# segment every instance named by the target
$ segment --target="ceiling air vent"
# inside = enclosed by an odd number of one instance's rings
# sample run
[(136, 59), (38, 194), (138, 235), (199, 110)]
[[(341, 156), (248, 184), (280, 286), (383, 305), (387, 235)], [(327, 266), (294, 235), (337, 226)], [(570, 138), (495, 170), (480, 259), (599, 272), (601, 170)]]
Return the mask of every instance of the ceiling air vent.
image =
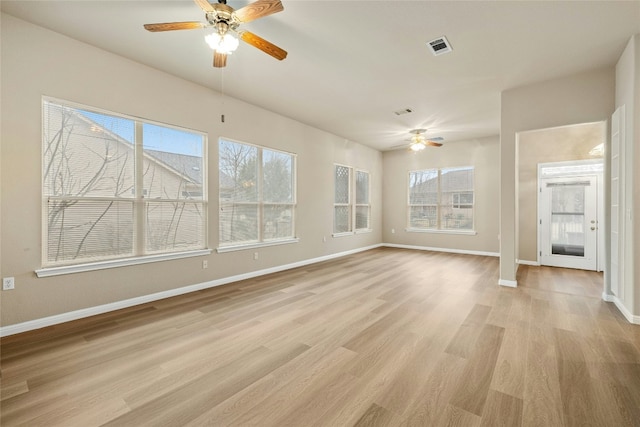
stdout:
[(394, 114), (398, 115), (398, 116), (406, 114), (412, 113), (412, 109), (408, 108), (407, 108), (399, 110), (395, 111), (394, 110)]
[(451, 46), (445, 36), (441, 36), (443, 37), (438, 38), (427, 43), (433, 54), (435, 56), (451, 52), (452, 50)]

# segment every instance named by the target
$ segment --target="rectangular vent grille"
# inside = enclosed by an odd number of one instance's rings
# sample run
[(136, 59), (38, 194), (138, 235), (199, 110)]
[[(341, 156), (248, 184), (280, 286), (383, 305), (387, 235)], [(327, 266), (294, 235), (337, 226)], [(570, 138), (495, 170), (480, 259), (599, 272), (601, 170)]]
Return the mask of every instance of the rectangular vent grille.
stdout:
[(399, 110), (395, 111), (394, 110), (394, 114), (398, 115), (398, 116), (411, 113), (413, 109), (407, 108)]
[(436, 56), (451, 52), (452, 50), (451, 46), (446, 37), (442, 36), (442, 37), (438, 38), (427, 43), (432, 52)]

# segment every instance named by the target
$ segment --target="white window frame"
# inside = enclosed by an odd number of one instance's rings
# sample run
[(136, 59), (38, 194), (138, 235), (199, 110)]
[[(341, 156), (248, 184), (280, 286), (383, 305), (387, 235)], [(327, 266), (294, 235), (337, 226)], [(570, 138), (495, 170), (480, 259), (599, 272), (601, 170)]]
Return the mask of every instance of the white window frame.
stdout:
[[(49, 103), (77, 110), (81, 110), (128, 120), (134, 122), (135, 141), (132, 145), (134, 152), (134, 181), (133, 198), (95, 197), (67, 196), (50, 196), (45, 194), (44, 185), (44, 148), (41, 157), (42, 165), (41, 169), (42, 177), (41, 184), (43, 201), (42, 206), (42, 267), (35, 271), (38, 277), (45, 277), (149, 263), (198, 256), (208, 255), (212, 251), (208, 248), (207, 187), (207, 135), (202, 132), (128, 115), (69, 101), (43, 96), (41, 104), (43, 115), (45, 110), (45, 104)], [(133, 246), (131, 254), (89, 260), (53, 262), (48, 261), (48, 201), (55, 199), (75, 199), (109, 201), (128, 201), (133, 203)], [(156, 126), (199, 135), (203, 138), (202, 199), (195, 200), (183, 199), (146, 199), (143, 181), (144, 176), (141, 167), (144, 156), (144, 148), (142, 138), (142, 128), (145, 123)], [(147, 203), (151, 202), (196, 203), (202, 206), (203, 218), (203, 246), (196, 248), (188, 248), (184, 250), (160, 251), (146, 252), (146, 223)], [(41, 139), (44, 147), (45, 141), (44, 117), (41, 128), (43, 133)]]
[[(257, 148), (257, 153), (256, 162), (257, 168), (256, 175), (258, 190), (258, 200), (255, 202), (234, 202), (235, 205), (254, 205), (258, 208), (257, 227), (258, 237), (256, 241), (221, 244), (219, 235), (218, 242), (217, 252), (221, 253), (294, 243), (299, 241), (296, 235), (297, 189), (297, 154), (264, 146), (239, 141), (221, 136), (218, 140), (218, 150), (222, 141)], [(268, 203), (264, 202), (262, 191), (264, 187), (263, 160), (263, 151), (266, 150), (291, 156), (292, 162), (292, 202), (288, 203)], [(264, 207), (271, 205), (290, 205), (292, 213), (291, 221), (292, 235), (287, 237), (266, 239), (264, 237)], [(223, 203), (221, 199), (221, 187), (219, 182), (218, 191), (219, 210), (222, 209)], [(218, 217), (218, 231), (220, 228), (221, 214)], [(220, 153), (218, 153), (218, 166), (220, 161)]]
[[(362, 169), (358, 169), (347, 165), (335, 163), (333, 168), (334, 184), (334, 193), (333, 216), (334, 220), (332, 237), (337, 237), (350, 236), (355, 234), (371, 232), (371, 175), (369, 171)], [(336, 171), (338, 167), (345, 168), (349, 170), (348, 185), (348, 203), (336, 203), (335, 199), (336, 179)], [(341, 232), (336, 232), (335, 215), (335, 209), (338, 207), (349, 207), (349, 226), (347, 231)], [(368, 177), (368, 198), (367, 203), (357, 203), (357, 186), (356, 182), (358, 173), (366, 173)], [(356, 228), (357, 223), (356, 219), (358, 207), (367, 207), (367, 228)]]
[[(475, 196), (475, 166), (461, 166), (455, 167), (429, 168), (409, 171), (407, 177), (407, 211), (406, 216), (407, 226), (404, 231), (411, 232), (425, 233), (446, 234), (455, 234), (476, 235), (475, 224), (476, 215)], [(418, 172), (425, 172), (430, 171), (437, 172), (437, 200), (435, 204), (411, 204), (411, 174)], [(473, 172), (473, 191), (460, 191), (453, 193), (451, 203), (443, 206), (442, 195), (442, 171), (449, 169), (461, 169), (470, 168)], [(472, 229), (451, 229), (443, 228), (441, 210), (445, 206), (451, 206), (452, 209), (468, 209), (464, 207), (469, 205), (472, 210)], [(436, 226), (431, 228), (423, 227), (411, 227), (411, 207), (436, 207)], [(459, 198), (462, 193), (467, 194), (472, 193), (472, 203), (459, 204)], [(454, 203), (454, 196), (458, 196), (458, 204)]]

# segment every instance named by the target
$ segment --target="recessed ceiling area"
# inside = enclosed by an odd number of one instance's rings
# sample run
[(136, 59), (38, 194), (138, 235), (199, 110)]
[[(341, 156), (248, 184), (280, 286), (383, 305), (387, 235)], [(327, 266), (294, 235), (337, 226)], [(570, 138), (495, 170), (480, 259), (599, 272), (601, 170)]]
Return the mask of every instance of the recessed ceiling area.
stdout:
[[(181, 21), (205, 21), (202, 9), (192, 0), (166, 1), (20, 1), (2, 0), (1, 5), (3, 12), (220, 92), (223, 79), (225, 94), (267, 109), (347, 139), (385, 151), (402, 143), (410, 129), (427, 128), (426, 138), (438, 136), (450, 142), (499, 134), (500, 94), (503, 90), (589, 70), (614, 66), (632, 34), (640, 33), (640, 1), (520, 1), (516, 2), (454, 1), (314, 1), (282, 0), (284, 11), (247, 24), (242, 27), (288, 51), (287, 59), (279, 61), (246, 44), (242, 44), (230, 57), (225, 69), (212, 68), (212, 52), (203, 39), (206, 33), (203, 29), (151, 33), (142, 28), (145, 23)], [(445, 35), (454, 51), (434, 57), (427, 43)], [(251, 2), (228, 0), (227, 5), (237, 9)], [(407, 108), (413, 111), (409, 114), (393, 114)]]

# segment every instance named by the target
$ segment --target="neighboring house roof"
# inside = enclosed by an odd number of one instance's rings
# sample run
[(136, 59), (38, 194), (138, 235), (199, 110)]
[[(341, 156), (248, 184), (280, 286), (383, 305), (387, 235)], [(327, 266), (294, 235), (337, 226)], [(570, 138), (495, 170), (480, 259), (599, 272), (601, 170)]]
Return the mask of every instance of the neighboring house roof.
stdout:
[[(472, 179), (470, 179), (473, 175), (473, 169), (455, 169), (451, 170), (444, 170), (441, 175), (442, 180), (441, 185), (441, 191), (444, 192), (473, 191)], [(413, 190), (419, 192), (420, 190), (429, 191), (437, 191), (437, 176), (413, 186)]]
[(145, 153), (187, 177), (194, 183), (198, 184), (202, 184), (202, 172), (201, 168), (202, 162), (202, 158), (200, 157), (182, 154), (153, 150), (145, 150)]
[[(167, 170), (180, 175), (195, 184), (201, 185), (203, 173), (201, 169), (202, 158), (200, 157), (154, 150), (144, 150), (145, 157)], [(133, 149), (132, 142), (107, 129), (80, 112), (76, 110), (72, 110), (75, 116), (83, 122), (90, 126), (99, 128), (103, 134), (112, 140)]]

